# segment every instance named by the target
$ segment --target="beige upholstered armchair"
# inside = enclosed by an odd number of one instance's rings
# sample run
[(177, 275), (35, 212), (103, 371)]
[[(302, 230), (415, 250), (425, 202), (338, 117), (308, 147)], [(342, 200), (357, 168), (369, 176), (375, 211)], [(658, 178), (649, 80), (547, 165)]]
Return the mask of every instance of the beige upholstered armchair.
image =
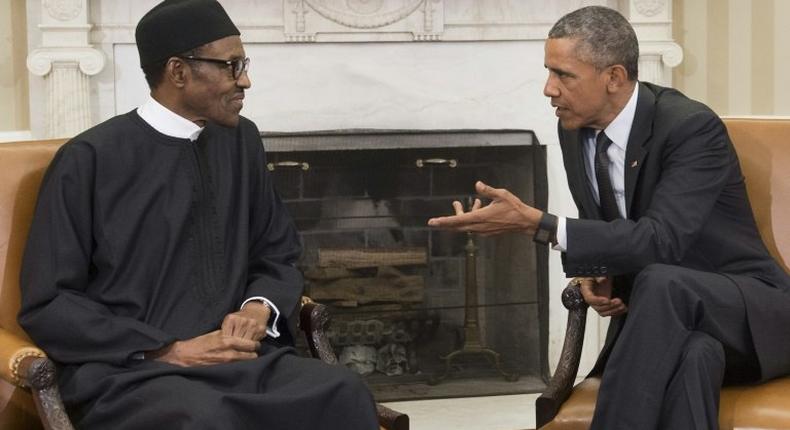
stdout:
[[(746, 182), (749, 197), (760, 232), (770, 252), (787, 271), (790, 260), (790, 223), (787, 218), (790, 207), (790, 119), (750, 119), (728, 118), (725, 123), (738, 155)], [(546, 390), (536, 401), (536, 419), (538, 428), (546, 430), (585, 429), (589, 428), (596, 401), (600, 378), (590, 377), (573, 387), (578, 369), (584, 334), (587, 307), (577, 286), (572, 282), (562, 294), (563, 303), (569, 310), (566, 336), (558, 366)], [(790, 429), (790, 375), (758, 385), (725, 387), (721, 392), (719, 422), (721, 430), (740, 429)]]
[[(63, 430), (74, 429), (59, 396), (54, 364), (48, 359), (43, 351), (34, 345), (17, 323), (16, 319), (20, 304), (19, 272), (23, 250), (34, 209), (39, 186), (45, 170), (58, 148), (63, 144), (64, 140), (43, 141), (0, 144), (0, 428), (7, 430), (27, 430), (39, 428)], [(338, 363), (323, 331), (329, 319), (327, 308), (304, 297), (300, 318), (300, 326), (305, 335), (312, 356), (330, 363)], [(382, 429), (393, 430), (408, 430), (409, 422), (408, 417), (379, 405), (378, 412)]]

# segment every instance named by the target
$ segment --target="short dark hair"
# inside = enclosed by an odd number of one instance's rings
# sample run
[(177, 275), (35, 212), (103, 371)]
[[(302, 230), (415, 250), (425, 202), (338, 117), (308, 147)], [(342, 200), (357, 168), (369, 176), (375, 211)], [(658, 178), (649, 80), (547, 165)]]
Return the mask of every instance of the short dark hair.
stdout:
[(620, 64), (626, 69), (629, 80), (636, 80), (638, 76), (638, 69), (639, 49), (637, 37), (630, 23), (617, 11), (606, 7), (598, 6), (589, 6), (577, 10), (563, 16), (551, 29), (548, 35), (549, 39), (570, 38), (579, 40), (576, 50), (580, 59), (593, 65), (600, 70), (612, 65)]
[[(162, 83), (167, 63), (171, 57), (147, 65), (142, 67), (143, 72), (147, 83), (148, 83), (149, 89), (154, 90)], [(200, 56), (201, 46), (182, 53), (174, 56), (176, 57)], [(199, 66), (190, 61), (188, 63), (193, 69)]]

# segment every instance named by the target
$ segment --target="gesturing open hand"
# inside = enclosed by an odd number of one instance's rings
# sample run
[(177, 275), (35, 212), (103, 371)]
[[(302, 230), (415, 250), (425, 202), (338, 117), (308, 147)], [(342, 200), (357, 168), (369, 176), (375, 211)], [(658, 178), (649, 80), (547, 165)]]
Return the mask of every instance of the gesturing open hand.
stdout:
[(429, 226), (445, 229), (477, 233), (483, 235), (493, 235), (508, 232), (521, 232), (533, 235), (542, 215), (541, 211), (525, 204), (521, 200), (506, 189), (495, 189), (479, 181), (475, 185), (476, 191), (479, 196), (493, 200), (488, 206), (483, 207), (479, 199), (475, 199), (474, 203), (470, 211), (464, 212), (463, 205), (458, 200), (452, 203), (456, 215), (451, 216), (431, 218), (428, 222)]

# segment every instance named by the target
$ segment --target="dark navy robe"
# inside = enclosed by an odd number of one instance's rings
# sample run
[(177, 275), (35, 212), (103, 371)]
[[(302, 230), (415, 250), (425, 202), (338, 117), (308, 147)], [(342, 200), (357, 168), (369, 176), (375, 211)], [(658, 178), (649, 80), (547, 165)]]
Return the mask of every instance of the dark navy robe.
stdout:
[[(294, 266), (300, 252), (298, 234), (269, 177), (258, 129), (244, 117), (235, 129), (208, 124), (195, 142), (162, 135), (132, 111), (107, 121), (73, 138), (59, 150), (44, 178), (23, 261), (21, 278), (22, 304), (18, 322), (60, 367), (59, 380), (62, 396), (78, 428), (156, 428), (375, 429), (376, 421), (373, 400), (358, 378), (343, 368), (296, 356), (290, 346), (302, 288), (302, 276)], [(263, 296), (275, 303), (281, 313), (278, 339), (266, 338), (258, 359), (212, 366), (185, 368), (150, 360), (135, 360), (140, 352), (156, 350), (175, 341), (194, 338), (219, 328), (225, 315), (237, 311), (245, 298)]]

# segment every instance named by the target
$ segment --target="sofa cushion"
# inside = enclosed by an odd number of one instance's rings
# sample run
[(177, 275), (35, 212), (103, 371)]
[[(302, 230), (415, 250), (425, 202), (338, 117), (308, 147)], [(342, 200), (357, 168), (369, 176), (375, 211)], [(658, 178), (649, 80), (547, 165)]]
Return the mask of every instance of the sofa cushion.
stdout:
[[(741, 429), (790, 429), (790, 376), (770, 381), (759, 385), (725, 387), (721, 392), (719, 418), (720, 430)], [(569, 399), (563, 404), (554, 420), (544, 426), (540, 430), (585, 430), (589, 428), (600, 382), (600, 378), (588, 378), (575, 387)]]

